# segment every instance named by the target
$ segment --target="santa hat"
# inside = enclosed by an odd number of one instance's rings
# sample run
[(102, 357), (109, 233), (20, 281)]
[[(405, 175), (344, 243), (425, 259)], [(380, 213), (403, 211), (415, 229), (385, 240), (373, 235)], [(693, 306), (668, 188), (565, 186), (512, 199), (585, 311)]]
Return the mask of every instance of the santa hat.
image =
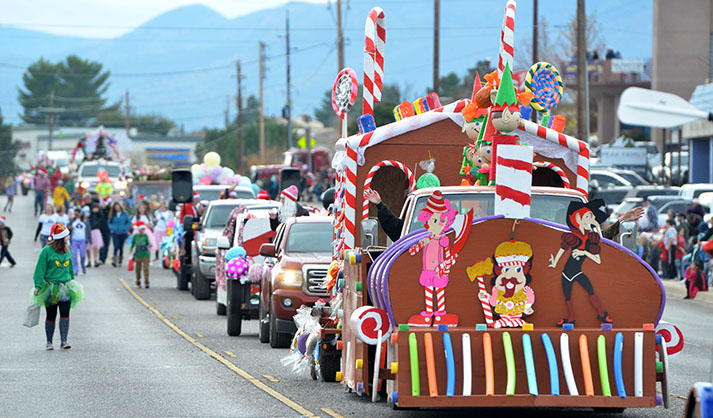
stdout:
[(138, 230), (146, 228), (146, 224), (142, 221), (138, 221), (135, 226)]
[(0, 216), (0, 223), (5, 224), (6, 222), (6, 218), (4, 216)]
[(65, 226), (65, 225), (61, 223), (57, 223), (52, 226), (51, 231), (50, 237), (49, 237), (52, 241), (64, 238), (68, 236), (69, 235), (69, 231)]
[(292, 185), (287, 188), (283, 190), (282, 190), (281, 194), (283, 195), (289, 199), (297, 203), (299, 192), (296, 186)]
[(265, 190), (260, 190), (257, 196), (258, 199), (266, 200), (270, 200), (270, 197), (267, 191)]
[(200, 196), (198, 192), (197, 191), (193, 191), (193, 193), (192, 198), (195, 199), (200, 199)]
[(447, 208), (441, 192), (440, 190), (436, 190), (429, 198), (427, 202), (426, 206), (423, 210), (432, 214), (437, 213), (446, 212)]
[(40, 168), (39, 171), (44, 174), (48, 174), (48, 171), (44, 168)]

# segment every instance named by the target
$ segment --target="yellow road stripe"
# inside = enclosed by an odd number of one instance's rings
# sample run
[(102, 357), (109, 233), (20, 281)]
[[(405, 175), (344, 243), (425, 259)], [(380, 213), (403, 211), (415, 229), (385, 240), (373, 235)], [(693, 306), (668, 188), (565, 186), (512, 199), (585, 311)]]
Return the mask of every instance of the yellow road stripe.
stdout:
[(235, 365), (227, 359), (196, 340), (173, 323), (160, 312), (150, 305), (129, 286), (124, 279), (120, 278), (120, 282), (135, 299), (149, 310), (160, 320), (179, 335), (241, 377), (297, 412), (307, 417), (316, 418), (317, 416), (284, 395), (278, 392), (240, 368)]
[(272, 376), (268, 375), (263, 375), (263, 377), (273, 383), (279, 383), (279, 380), (276, 378)]
[(205, 336), (199, 333), (196, 333), (196, 336), (199, 338), (205, 338)]
[[(181, 319), (179, 317), (174, 315), (173, 317), (172, 315), (172, 319), (176, 320), (177, 321)], [(137, 296), (139, 295), (134, 295)]]
[(237, 358), (237, 355), (236, 355), (230, 351), (224, 351), (225, 354), (232, 358)]
[(322, 411), (331, 416), (335, 418), (344, 418), (343, 416), (337, 413), (331, 409), (329, 408), (321, 408)]

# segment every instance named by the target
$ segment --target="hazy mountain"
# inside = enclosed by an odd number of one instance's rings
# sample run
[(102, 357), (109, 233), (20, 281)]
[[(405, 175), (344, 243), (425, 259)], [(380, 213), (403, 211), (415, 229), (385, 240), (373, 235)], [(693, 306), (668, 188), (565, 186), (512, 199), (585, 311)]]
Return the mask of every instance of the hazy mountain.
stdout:
[[(266, 43), (265, 108), (266, 114), (279, 114), (285, 102), (285, 16), (287, 7), (290, 14), (292, 54), (291, 58), (294, 114), (310, 113), (320, 102), (324, 92), (332, 86), (337, 70), (335, 9), (319, 4), (291, 3), (284, 6), (229, 19), (202, 5), (181, 7), (157, 16), (131, 32), (113, 39), (92, 39), (52, 35), (38, 31), (0, 27), (0, 100), (0, 104), (7, 121), (18, 123), (17, 87), (25, 66), (41, 56), (57, 61), (72, 53), (102, 62), (112, 73), (108, 97), (110, 101), (120, 100), (130, 88), (132, 108), (141, 113), (156, 112), (164, 114), (190, 129), (223, 125), (227, 95), (232, 97), (230, 117), (235, 118), (235, 60), (242, 59), (245, 97), (258, 93), (258, 42)], [(432, 81), (433, 3), (429, 0), (407, 2), (382, 2), (388, 27), (385, 60), (385, 83), (398, 83), (409, 98), (414, 99), (423, 94)], [(505, 2), (478, 0), (447, 0), (441, 3), (441, 49), (440, 70), (442, 75), (455, 70), (460, 76), (479, 59), (497, 60), (499, 34)], [(623, 6), (616, 0), (588, 2), (589, 10), (597, 14), (607, 46), (620, 50), (624, 57), (651, 57), (652, 0), (632, 1)], [(361, 81), (363, 62), (364, 22), (372, 3), (354, 1), (343, 16), (347, 44), (345, 50), (346, 65), (355, 69)], [(540, 0), (540, 15), (545, 17), (551, 28), (550, 39), (556, 42), (560, 30), (574, 14), (575, 2)], [(516, 18), (516, 53), (530, 54), (526, 46), (532, 36), (532, 2), (520, 1)]]

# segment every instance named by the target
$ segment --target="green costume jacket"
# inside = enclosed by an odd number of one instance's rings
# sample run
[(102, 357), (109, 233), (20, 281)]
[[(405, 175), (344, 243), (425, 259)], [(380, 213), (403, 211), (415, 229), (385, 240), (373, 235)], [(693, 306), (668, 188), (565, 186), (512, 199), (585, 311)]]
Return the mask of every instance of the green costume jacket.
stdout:
[(57, 253), (51, 245), (46, 245), (42, 250), (38, 259), (33, 277), (34, 283), (34, 287), (38, 290), (42, 288), (44, 282), (53, 283), (65, 283), (74, 279), (73, 266), (69, 247), (65, 253)]

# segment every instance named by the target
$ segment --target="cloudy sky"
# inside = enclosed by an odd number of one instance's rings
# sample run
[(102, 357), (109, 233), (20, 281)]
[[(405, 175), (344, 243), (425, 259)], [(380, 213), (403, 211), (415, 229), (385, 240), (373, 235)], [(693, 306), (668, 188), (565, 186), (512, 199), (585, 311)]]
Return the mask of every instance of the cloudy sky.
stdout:
[[(193, 4), (203, 4), (230, 18), (250, 13), (256, 10), (278, 6), (290, 0), (59, 0), (34, 0), (28, 1), (0, 0), (0, 25), (8, 25), (61, 34), (91, 37), (112, 38), (127, 32), (159, 14), (178, 7)], [(329, 0), (300, 0), (315, 3), (325, 3)], [(95, 27), (105, 23), (107, 27)]]

